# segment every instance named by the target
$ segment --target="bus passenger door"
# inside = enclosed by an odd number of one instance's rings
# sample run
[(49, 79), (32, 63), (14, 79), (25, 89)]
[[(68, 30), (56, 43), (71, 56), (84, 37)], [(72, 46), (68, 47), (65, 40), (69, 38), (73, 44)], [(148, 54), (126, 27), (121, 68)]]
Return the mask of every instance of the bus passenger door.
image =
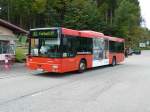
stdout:
[(63, 71), (71, 71), (76, 70), (77, 66), (76, 68), (76, 61), (77, 63), (76, 58), (76, 49), (75, 51), (76, 44), (75, 46), (76, 39), (75, 41), (76, 38), (65, 35), (63, 38), (63, 51), (62, 58), (63, 56), (63, 61), (62, 65), (64, 65), (62, 67)]

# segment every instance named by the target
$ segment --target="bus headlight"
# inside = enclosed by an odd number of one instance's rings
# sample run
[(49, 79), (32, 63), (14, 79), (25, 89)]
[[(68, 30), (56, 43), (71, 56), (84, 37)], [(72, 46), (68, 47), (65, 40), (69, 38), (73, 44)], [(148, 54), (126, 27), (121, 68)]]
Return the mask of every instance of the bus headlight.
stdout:
[(58, 65), (52, 65), (52, 69), (58, 69)]
[(31, 64), (27, 63), (26, 62), (26, 66), (29, 66)]

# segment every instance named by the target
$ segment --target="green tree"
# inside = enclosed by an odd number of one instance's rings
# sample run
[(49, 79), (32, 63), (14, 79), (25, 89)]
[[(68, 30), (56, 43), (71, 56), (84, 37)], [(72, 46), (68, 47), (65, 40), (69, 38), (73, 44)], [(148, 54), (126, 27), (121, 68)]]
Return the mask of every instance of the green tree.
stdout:
[(118, 36), (122, 36), (122, 37), (127, 39), (128, 43), (131, 44), (133, 43), (134, 38), (136, 38), (138, 37), (135, 37), (135, 33), (133, 33), (137, 30), (135, 29), (139, 29), (140, 25), (140, 22), (141, 18), (139, 5), (135, 5), (135, 3), (134, 2), (130, 2), (130, 0), (122, 0), (124, 1), (120, 2), (120, 4), (118, 8), (117, 10), (116, 8), (115, 16), (116, 14), (115, 19), (115, 26), (116, 24), (118, 28), (120, 33), (118, 33)]
[(99, 32), (103, 32), (104, 34), (119, 37), (125, 38), (127, 40), (127, 44), (130, 46), (137, 46), (139, 41), (143, 41), (147, 39), (149, 39), (150, 35), (149, 30), (146, 29), (141, 27), (140, 22), (141, 24), (141, 18), (139, 2), (138, 0), (0, 0), (0, 7), (2, 8), (0, 11), (0, 18), (10, 21), (10, 22), (22, 27), (28, 30), (28, 29), (38, 27), (44, 27), (61, 26), (75, 29), (88, 30), (94, 30)]

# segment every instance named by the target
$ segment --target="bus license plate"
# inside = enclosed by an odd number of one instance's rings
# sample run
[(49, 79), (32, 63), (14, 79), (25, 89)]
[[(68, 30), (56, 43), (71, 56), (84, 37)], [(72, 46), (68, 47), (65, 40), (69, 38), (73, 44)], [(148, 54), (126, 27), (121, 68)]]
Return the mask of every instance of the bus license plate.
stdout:
[(41, 72), (45, 71), (42, 69), (37, 69), (37, 71)]

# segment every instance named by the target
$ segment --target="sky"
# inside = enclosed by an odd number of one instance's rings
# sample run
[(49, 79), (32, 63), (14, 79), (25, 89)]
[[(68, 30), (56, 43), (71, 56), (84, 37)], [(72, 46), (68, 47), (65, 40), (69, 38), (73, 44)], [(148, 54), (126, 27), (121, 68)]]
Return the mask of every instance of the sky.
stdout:
[(141, 9), (141, 13), (144, 20), (145, 20), (146, 26), (149, 30), (150, 28), (150, 0), (139, 0)]

